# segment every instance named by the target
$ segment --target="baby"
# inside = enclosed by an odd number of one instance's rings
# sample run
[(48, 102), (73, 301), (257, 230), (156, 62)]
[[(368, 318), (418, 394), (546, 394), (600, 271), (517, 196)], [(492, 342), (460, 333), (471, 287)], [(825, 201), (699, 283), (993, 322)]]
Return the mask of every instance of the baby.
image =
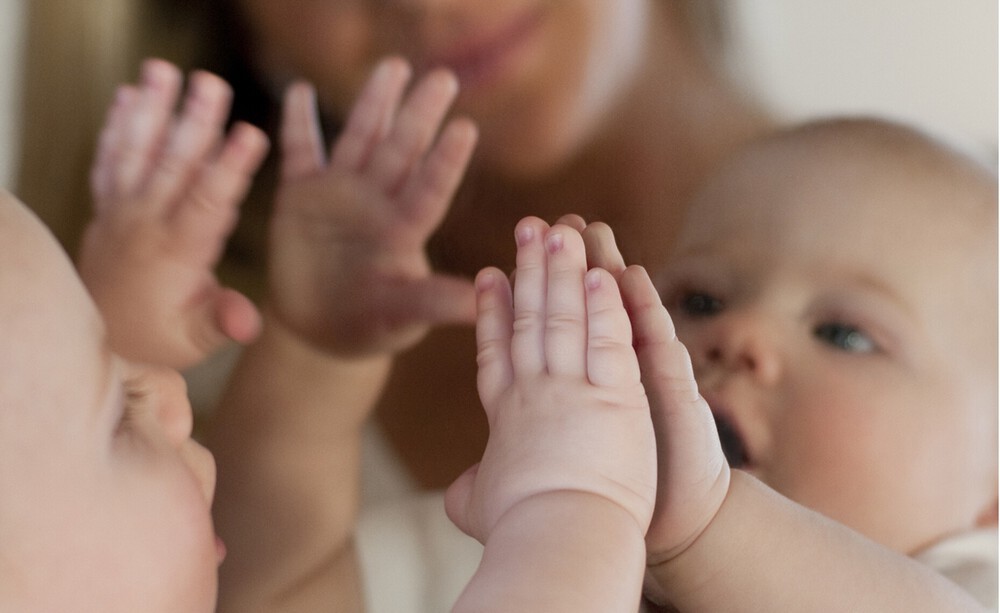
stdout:
[[(122, 88), (111, 111), (93, 174), (97, 209), (81, 257), (81, 268), (96, 298), (91, 298), (69, 259), (43, 225), (8, 192), (0, 192), (0, 334), (0, 488), (0, 609), (7, 611), (210, 612), (216, 608), (217, 568), (227, 553), (211, 522), (217, 469), (211, 454), (192, 438), (192, 412), (177, 368), (199, 362), (230, 339), (245, 342), (256, 337), (261, 319), (246, 298), (220, 286), (212, 272), (248, 181), (263, 157), (267, 141), (257, 129), (242, 124), (222, 136), (229, 88), (213, 75), (194, 73), (180, 113), (173, 110), (181, 90), (179, 73), (164, 61), (145, 64), (142, 84)], [(476, 282), (483, 401), (495, 425), (486, 459), (454, 487), (449, 506), (455, 520), (487, 543), (483, 564), (457, 609), (478, 610), (501, 602), (505, 610), (550, 609), (548, 602), (577, 610), (612, 611), (639, 599), (646, 532), (654, 503), (655, 449), (648, 407), (631, 342), (631, 327), (615, 280), (604, 270), (587, 271), (582, 237), (570, 227), (549, 228), (539, 220), (526, 220), (518, 227), (520, 280), (513, 295), (502, 273), (487, 269)], [(316, 594), (305, 584), (285, 597), (305, 603)], [(588, 554), (567, 579), (562, 558)], [(357, 400), (349, 379), (338, 399), (343, 405)], [(577, 602), (564, 597), (570, 579)], [(334, 580), (351, 581), (347, 572), (333, 575)]]
[[(661, 377), (682, 384), (684, 369), (644, 364), (644, 379), (653, 406), (660, 460), (657, 510), (648, 536), (649, 594), (682, 610), (949, 610), (946, 604), (928, 596), (953, 592), (935, 577), (904, 579), (914, 569), (902, 555), (921, 561), (956, 581), (985, 604), (997, 605), (997, 180), (994, 172), (909, 128), (877, 120), (845, 119), (811, 123), (759, 140), (729, 161), (698, 196), (684, 224), (668, 272), (658, 286), (688, 352), (701, 399), (678, 404), (657, 397)], [(620, 271), (605, 227), (588, 231), (593, 259)], [(706, 421), (678, 413), (682, 407), (693, 415), (713, 413), (723, 444), (706, 435)]]
[[(0, 609), (5, 611), (210, 612), (215, 608), (218, 567), (226, 553), (210, 518), (217, 471), (211, 454), (192, 438), (192, 414), (181, 375), (164, 365), (182, 366), (197, 362), (229, 337), (246, 341), (255, 335), (259, 317), (245, 298), (220, 287), (211, 272), (246, 185), (264, 156), (267, 140), (258, 129), (239, 124), (225, 137), (222, 130), (229, 103), (229, 87), (213, 75), (194, 73), (182, 112), (173, 116), (181, 79), (175, 68), (156, 61), (146, 64), (142, 86), (121, 88), (109, 116), (93, 174), (97, 209), (83, 257), (84, 273), (109, 321), (107, 325), (69, 259), (46, 228), (8, 192), (0, 191), (0, 402), (0, 488), (4, 492), (0, 509)], [(154, 367), (130, 360), (156, 361)]]

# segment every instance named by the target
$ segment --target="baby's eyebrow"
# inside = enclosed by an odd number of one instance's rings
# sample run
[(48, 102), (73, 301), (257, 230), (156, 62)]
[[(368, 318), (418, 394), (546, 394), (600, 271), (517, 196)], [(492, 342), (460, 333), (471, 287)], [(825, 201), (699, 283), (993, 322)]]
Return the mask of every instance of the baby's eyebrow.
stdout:
[(911, 318), (918, 318), (917, 313), (910, 301), (891, 284), (884, 279), (874, 274), (869, 270), (857, 270), (849, 278), (850, 283), (857, 288), (876, 297), (880, 300), (887, 302), (903, 314)]

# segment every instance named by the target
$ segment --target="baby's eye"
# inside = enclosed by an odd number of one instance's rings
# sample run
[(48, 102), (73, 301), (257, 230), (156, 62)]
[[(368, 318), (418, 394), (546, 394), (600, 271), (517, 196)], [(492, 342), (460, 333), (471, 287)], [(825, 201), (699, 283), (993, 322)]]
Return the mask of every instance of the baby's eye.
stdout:
[(697, 316), (702, 317), (714, 315), (721, 311), (723, 307), (723, 301), (704, 292), (686, 292), (681, 294), (678, 300), (678, 305), (683, 312), (690, 316)]
[(129, 431), (132, 427), (137, 416), (146, 408), (149, 398), (149, 391), (142, 385), (142, 381), (138, 378), (127, 378), (122, 385), (122, 406), (121, 415), (116, 430), (119, 433)]
[(877, 350), (877, 344), (865, 333), (854, 326), (838, 323), (826, 323), (818, 325), (813, 334), (824, 342), (845, 351), (857, 353), (871, 353)]

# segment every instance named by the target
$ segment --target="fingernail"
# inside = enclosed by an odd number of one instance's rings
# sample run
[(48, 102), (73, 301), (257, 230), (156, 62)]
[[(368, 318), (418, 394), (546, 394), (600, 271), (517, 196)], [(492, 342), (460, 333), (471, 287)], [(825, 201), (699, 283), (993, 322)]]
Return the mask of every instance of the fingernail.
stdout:
[(601, 276), (597, 269), (591, 269), (586, 274), (584, 279), (586, 288), (589, 290), (594, 290), (600, 287), (602, 280)]
[(548, 251), (553, 254), (558, 253), (563, 248), (564, 242), (564, 236), (560, 233), (551, 233), (546, 238), (546, 246)]
[(496, 279), (493, 273), (484, 273), (477, 276), (476, 285), (477, 290), (481, 292), (486, 291), (494, 287), (496, 283)]
[(517, 228), (515, 234), (516, 242), (518, 246), (523, 246), (531, 242), (534, 237), (534, 229), (530, 226), (525, 225)]

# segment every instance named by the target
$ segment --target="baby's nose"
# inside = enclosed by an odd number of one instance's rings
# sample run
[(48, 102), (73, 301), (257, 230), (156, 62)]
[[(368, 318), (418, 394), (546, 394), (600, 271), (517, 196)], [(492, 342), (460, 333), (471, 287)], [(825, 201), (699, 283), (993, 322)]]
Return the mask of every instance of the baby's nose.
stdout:
[(751, 313), (730, 313), (713, 318), (710, 330), (706, 330), (700, 346), (700, 366), (721, 368), (733, 374), (740, 373), (750, 376), (764, 384), (775, 384), (781, 376), (782, 362), (777, 330), (760, 315)]
[(200, 486), (206, 502), (210, 507), (213, 502), (217, 475), (217, 470), (214, 458), (210, 451), (193, 440), (188, 439), (182, 446), (179, 454), (195, 476)]
[(187, 390), (186, 383), (181, 375), (175, 370), (164, 368), (154, 368), (149, 375), (154, 378), (159, 398), (159, 402), (157, 408), (157, 417), (165, 433), (170, 441), (175, 444), (180, 444), (190, 438), (193, 428), (193, 416), (191, 406), (187, 396)]

